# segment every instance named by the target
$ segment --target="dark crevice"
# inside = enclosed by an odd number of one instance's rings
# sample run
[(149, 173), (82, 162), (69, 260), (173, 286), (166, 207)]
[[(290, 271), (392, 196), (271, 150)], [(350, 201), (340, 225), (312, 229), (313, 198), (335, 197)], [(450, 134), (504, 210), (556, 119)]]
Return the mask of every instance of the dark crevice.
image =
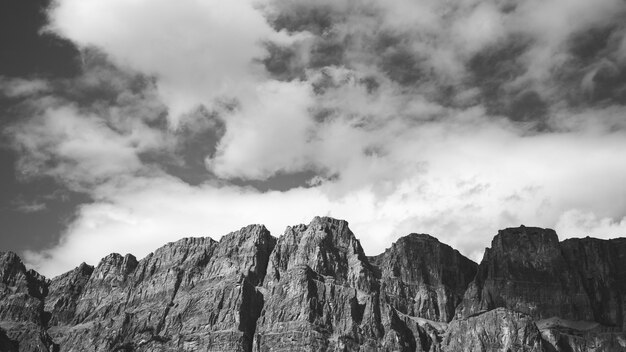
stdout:
[(261, 292), (247, 280), (244, 280), (241, 287), (242, 293), (242, 303), (239, 312), (240, 324), (238, 329), (243, 332), (243, 349), (247, 352), (251, 352), (253, 348), (253, 343), (256, 330), (256, 326), (257, 322), (260, 317), (264, 303), (264, 298)]
[(166, 319), (172, 306), (181, 284), (185, 271), (176, 268), (178, 271), (172, 295), (155, 330), (155, 335), (158, 335), (164, 327)]
[[(269, 241), (267, 249), (259, 254), (259, 276), (258, 280), (254, 280), (255, 285), (245, 277), (242, 283), (242, 304), (239, 311), (240, 319), (240, 323), (239, 330), (244, 332), (243, 347), (245, 352), (251, 352), (253, 347), (257, 323), (261, 315), (265, 303), (265, 299), (262, 293), (258, 290), (258, 286), (263, 284), (272, 255), (277, 248), (278, 239), (272, 236), (266, 229)], [(278, 274), (278, 268), (275, 272)], [(244, 315), (248, 312), (248, 316)], [(278, 275), (277, 278), (281, 277)]]

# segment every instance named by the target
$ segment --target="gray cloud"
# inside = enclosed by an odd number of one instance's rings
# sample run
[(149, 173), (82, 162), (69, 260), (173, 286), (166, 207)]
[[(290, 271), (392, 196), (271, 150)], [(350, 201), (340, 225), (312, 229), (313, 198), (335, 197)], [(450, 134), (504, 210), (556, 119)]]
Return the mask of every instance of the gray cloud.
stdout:
[[(248, 223), (265, 222), (276, 232), (294, 221), (304, 221), (319, 213), (349, 219), (371, 255), (383, 249), (394, 238), (411, 231), (429, 232), (476, 257), (498, 228), (520, 224), (557, 227), (572, 235), (591, 230), (611, 234), (623, 228), (626, 131), (624, 96), (626, 49), (623, 1), (603, 0), (597, 2), (562, 0), (517, 2), (468, 0), (457, 2), (395, 0), (381, 3), (365, 0), (283, 1), (183, 4), (161, 1), (63, 0), (50, 12), (51, 30), (79, 44), (86, 60), (83, 75), (70, 81), (45, 81), (45, 89), (22, 89), (34, 97), (22, 107), (32, 113), (5, 131), (21, 154), (21, 169), (32, 174), (51, 176), (90, 195), (95, 202), (82, 205), (58, 245), (46, 251), (29, 253), (30, 262), (53, 271), (70, 268), (84, 255), (96, 258), (116, 249), (144, 254), (161, 242), (192, 234), (220, 235)], [(118, 13), (133, 28), (116, 22)], [(99, 246), (83, 251), (90, 242)]]

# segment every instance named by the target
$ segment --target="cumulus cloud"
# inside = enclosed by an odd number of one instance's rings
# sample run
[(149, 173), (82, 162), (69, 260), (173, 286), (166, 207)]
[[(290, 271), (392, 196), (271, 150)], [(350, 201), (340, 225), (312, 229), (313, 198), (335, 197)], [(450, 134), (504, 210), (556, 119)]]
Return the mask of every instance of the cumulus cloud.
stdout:
[[(626, 175), (626, 163), (612, 164), (606, 160), (617, 160), (626, 144), (623, 133), (597, 140), (587, 135), (565, 135), (555, 139), (544, 136), (524, 137), (499, 129), (488, 128), (473, 131), (458, 129), (453, 131), (437, 126), (414, 133), (401, 141), (404, 150), (397, 149), (393, 152), (391, 166), (397, 161), (415, 165), (422, 163), (427, 166), (421, 173), (400, 169), (401, 175), (382, 197), (379, 187), (384, 186), (374, 168), (358, 166), (368, 180), (342, 194), (336, 191), (348, 187), (344, 182), (355, 182), (357, 174), (344, 181), (328, 181), (317, 187), (292, 189), (284, 192), (272, 191), (265, 193), (252, 189), (208, 183), (198, 186), (191, 186), (173, 177), (126, 177), (114, 183), (103, 184), (92, 191), (95, 201), (82, 207), (58, 246), (42, 253), (29, 253), (28, 261), (47, 274), (56, 274), (87, 258), (93, 262), (110, 252), (131, 252), (141, 257), (165, 242), (188, 236), (210, 236), (215, 238), (250, 223), (265, 223), (275, 236), (279, 236), (287, 225), (306, 223), (316, 214), (348, 219), (369, 255), (378, 254), (395, 239), (411, 232), (427, 232), (454, 246), (477, 261), (497, 229), (522, 224), (558, 228), (562, 238), (579, 234), (571, 228), (598, 230), (603, 229), (576, 222), (565, 228), (562, 220), (575, 218), (567, 211), (584, 207), (594, 210), (593, 216), (616, 217), (626, 211), (619, 183)], [(380, 172), (385, 176), (399, 169), (387, 169), (386, 161), (366, 160), (361, 162), (383, 163)]]
[[(623, 230), (626, 163), (624, 26), (619, 22), (626, 10), (623, 1), (603, 0), (597, 3), (558, 0), (522, 2), (471, 0), (456, 2), (397, 0), (382, 2), (362, 0), (322, 1), (202, 2), (59, 0), (50, 12), (50, 30), (79, 44), (87, 58), (95, 52), (103, 53), (99, 64), (86, 64), (80, 77), (64, 82), (45, 82), (48, 90), (20, 89), (37, 97), (27, 104), (30, 115), (6, 131), (21, 156), (19, 164), (24, 173), (53, 176), (68, 187), (86, 192), (94, 202), (82, 205), (57, 246), (42, 252), (28, 252), (27, 261), (51, 276), (86, 260), (93, 263), (110, 251), (132, 252), (141, 257), (167, 241), (193, 235), (219, 236), (250, 223), (264, 223), (278, 236), (285, 226), (308, 221), (317, 214), (347, 219), (369, 254), (378, 254), (395, 239), (410, 232), (429, 232), (477, 261), (497, 229), (517, 225), (557, 227), (562, 238), (584, 233), (613, 236)], [(250, 183), (302, 172), (314, 174), (308, 184), (283, 191), (258, 191)], [(203, 162), (194, 170), (207, 176), (192, 185), (173, 169), (192, 155)]]
[(312, 90), (308, 84), (296, 82), (290, 83), (270, 81), (257, 86), (253, 101), (244, 100), (235, 113), (231, 114), (226, 122), (226, 133), (220, 141), (215, 156), (207, 160), (207, 166), (219, 176), (226, 178), (233, 177), (256, 179), (265, 179), (280, 171), (287, 172), (298, 171), (307, 168), (307, 159), (306, 141), (311, 138), (313, 121), (308, 112), (313, 105)]
[(170, 111), (170, 123), (176, 127), (181, 116), (200, 105), (212, 105), (215, 99), (231, 98), (254, 89), (254, 85), (264, 75), (254, 60), (265, 57), (265, 50), (261, 45), (264, 40), (288, 41), (288, 37), (274, 31), (250, 0), (232, 2), (216, 1), (187, 1), (182, 4), (169, 1), (75, 0), (58, 0), (50, 13), (50, 30), (63, 36), (84, 47), (95, 46), (107, 53), (118, 65), (156, 76), (158, 80), (158, 90)]

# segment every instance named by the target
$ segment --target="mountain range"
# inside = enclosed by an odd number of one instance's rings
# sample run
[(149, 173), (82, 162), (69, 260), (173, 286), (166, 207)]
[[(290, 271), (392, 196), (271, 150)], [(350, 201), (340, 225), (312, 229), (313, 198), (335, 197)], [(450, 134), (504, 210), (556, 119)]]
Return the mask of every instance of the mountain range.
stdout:
[(187, 238), (169, 243), (140, 260), (131, 255), (110, 254), (95, 267), (84, 264), (51, 280), (27, 268), (14, 252), (0, 252), (0, 352), (130, 351), (425, 351), (434, 352), (527, 351), (564, 352), (577, 351), (626, 351), (626, 238), (604, 240), (587, 237), (560, 241), (554, 230), (524, 226), (499, 230), (479, 265), (430, 235), (409, 233), (379, 255), (368, 258), (346, 221), (317, 216), (307, 225), (288, 227), (283, 235), (275, 239), (263, 225), (250, 225), (216, 240), (209, 238)]

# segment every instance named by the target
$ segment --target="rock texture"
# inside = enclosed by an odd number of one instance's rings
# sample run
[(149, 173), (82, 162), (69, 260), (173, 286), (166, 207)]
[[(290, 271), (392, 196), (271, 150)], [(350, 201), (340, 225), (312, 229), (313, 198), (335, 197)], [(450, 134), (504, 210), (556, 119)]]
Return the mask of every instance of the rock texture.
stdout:
[(490, 248), (486, 250), (474, 281), (470, 284), (463, 301), (457, 312), (460, 317), (466, 317), (486, 311), (501, 307), (525, 313), (537, 319), (542, 319), (554, 316), (576, 320), (593, 320), (593, 312), (589, 298), (584, 288), (581, 277), (568, 264), (562, 254), (557, 235), (553, 230), (529, 227), (502, 229), (493, 240)]
[[(462, 302), (456, 310), (458, 319), (471, 317), (501, 307), (526, 314), (532, 318), (541, 329), (545, 351), (626, 351), (626, 342), (624, 332), (624, 299), (626, 280), (625, 269), (626, 239), (604, 240), (588, 238), (567, 240), (560, 243), (554, 230), (521, 226), (500, 231), (486, 251), (475, 278), (469, 286)], [(557, 323), (546, 325), (547, 320)]]
[(476, 274), (477, 264), (465, 257), (449, 246), (441, 243), (434, 237), (423, 234), (411, 234), (405, 237), (401, 238), (382, 254), (370, 259), (381, 269), (381, 280), (382, 290), (388, 302), (397, 310), (407, 315), (420, 317), (436, 321), (449, 322), (454, 316), (456, 307), (462, 300), (465, 290)]
[(319, 350), (358, 350), (360, 345), (370, 349), (380, 347), (378, 341), (384, 336), (384, 329), (380, 321), (380, 311), (377, 279), (373, 268), (369, 263), (359, 243), (345, 221), (316, 217), (308, 226), (302, 225), (288, 228), (277, 244), (271, 256), (266, 279), (263, 286), (267, 299), (257, 325), (254, 350), (261, 351), (304, 349)]
[(84, 264), (51, 280), (25, 268), (17, 254), (0, 252), (0, 351), (127, 351), (425, 351), (432, 352), (473, 351), (538, 351), (553, 352), (590, 351), (626, 351), (626, 240), (572, 239), (560, 242), (553, 230), (525, 227), (500, 230), (479, 265), (431, 236), (414, 234), (401, 238), (381, 255), (368, 258), (346, 221), (317, 217), (309, 224), (290, 227), (276, 240), (262, 225), (251, 225), (215, 241), (209, 238), (189, 238), (167, 244), (139, 261), (131, 255), (110, 254), (95, 267)]
[(588, 296), (593, 314), (593, 320), (608, 326), (614, 326), (626, 332), (626, 239), (602, 240), (587, 237), (582, 239), (568, 239), (561, 243), (562, 253), (570, 268), (581, 277), (583, 287)]
[(18, 256), (11, 252), (0, 253), (0, 351), (54, 351), (55, 345), (46, 331), (49, 316), (44, 310), (44, 299), (48, 292), (46, 279), (32, 270), (28, 271)]
[(452, 322), (446, 332), (442, 345), (443, 351), (458, 352), (489, 352), (527, 351), (538, 352), (543, 351), (541, 333), (530, 316), (503, 308), (497, 308), (487, 312)]
[[(52, 320), (60, 323), (49, 330), (64, 351), (250, 351), (255, 323), (262, 305), (262, 298), (255, 288), (265, 275), (268, 257), (276, 241), (263, 226), (253, 225), (227, 235), (217, 242), (209, 238), (188, 238), (166, 245), (140, 261), (129, 255), (123, 257), (116, 253), (103, 259), (84, 283), (84, 277), (70, 272), (73, 282), (80, 282), (84, 287), (76, 300), (74, 313), (69, 315), (69, 310), (52, 311)], [(51, 297), (68, 297), (63, 282), (68, 280), (67, 274), (53, 279)], [(50, 306), (57, 307), (62, 300), (57, 298)]]

